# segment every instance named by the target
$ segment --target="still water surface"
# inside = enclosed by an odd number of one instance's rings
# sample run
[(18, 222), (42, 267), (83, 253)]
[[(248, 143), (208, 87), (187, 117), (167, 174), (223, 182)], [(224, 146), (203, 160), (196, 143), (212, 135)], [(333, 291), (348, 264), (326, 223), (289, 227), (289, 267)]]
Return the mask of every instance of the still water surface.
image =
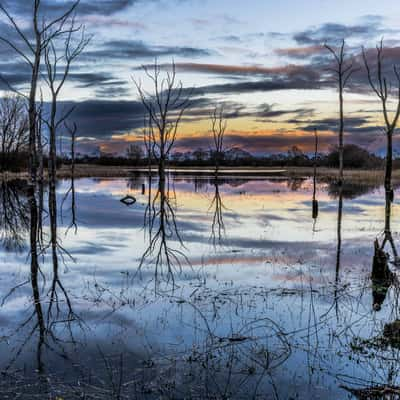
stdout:
[[(313, 180), (289, 180), (284, 178), (227, 176), (216, 181), (212, 176), (172, 176), (164, 185), (141, 174), (131, 179), (81, 179), (75, 181), (73, 194), (68, 180), (57, 184), (58, 242), (58, 282), (54, 280), (54, 261), (49, 250), (48, 215), (44, 206), (37, 286), (32, 284), (28, 241), (30, 225), (24, 185), (20, 181), (1, 186), (0, 269), (0, 342), (1, 398), (38, 398), (42, 395), (95, 399), (185, 399), (270, 399), (337, 399), (360, 398), (365, 389), (400, 385), (398, 357), (400, 342), (387, 339), (387, 325), (399, 319), (397, 281), (377, 287), (370, 280), (375, 237), (382, 238), (385, 221), (385, 195), (382, 188), (362, 185), (346, 185), (342, 192), (332, 184), (320, 182), (315, 189), (320, 211), (317, 218), (312, 218)], [(399, 242), (399, 207), (394, 203), (391, 212), (391, 228), (394, 246)], [(128, 207), (119, 201), (128, 194), (138, 200)], [(394, 262), (393, 248), (388, 245), (386, 250)], [(45, 189), (43, 204), (48, 204)], [(396, 272), (396, 265), (389, 264), (392, 271)], [(342, 202), (342, 216), (337, 207)]]

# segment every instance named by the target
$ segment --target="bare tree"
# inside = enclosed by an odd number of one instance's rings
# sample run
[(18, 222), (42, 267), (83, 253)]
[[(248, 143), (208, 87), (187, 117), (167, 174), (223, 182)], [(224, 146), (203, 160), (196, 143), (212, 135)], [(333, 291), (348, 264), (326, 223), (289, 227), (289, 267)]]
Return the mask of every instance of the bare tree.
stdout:
[(21, 96), (9, 95), (0, 100), (0, 141), (1, 163), (1, 170), (3, 171), (7, 169), (12, 155), (15, 154), (17, 157), (21, 150), (25, 150), (28, 143), (28, 120), (24, 100)]
[(213, 138), (214, 146), (213, 150), (215, 162), (215, 174), (218, 174), (219, 166), (223, 156), (224, 148), (223, 144), (225, 133), (227, 126), (227, 122), (224, 118), (223, 106), (220, 107), (216, 106), (211, 117)]
[(147, 159), (148, 179), (148, 206), (145, 211), (144, 216), (144, 225), (151, 226), (151, 209), (150, 204), (151, 206), (152, 190), (152, 164), (155, 144), (152, 139), (154, 134), (152, 130), (151, 121), (144, 118), (144, 127), (142, 131), (143, 136), (143, 140)]
[[(67, 79), (71, 68), (72, 62), (79, 56), (86, 46), (90, 39), (85, 36), (85, 29), (80, 25), (76, 27), (75, 20), (75, 16), (71, 14), (71, 17), (64, 22), (64, 35), (54, 37), (48, 44), (44, 52), (45, 63), (47, 75), (44, 78), (49, 88), (51, 96), (50, 114), (48, 119), (43, 119), (49, 130), (49, 158), (48, 163), (49, 185), (48, 205), (50, 225), (50, 239), (52, 251), (54, 282), (59, 285), (62, 291), (64, 292), (63, 288), (58, 278), (58, 253), (61, 249), (61, 255), (67, 252), (61, 247), (57, 234), (57, 200), (56, 191), (57, 141), (57, 134), (60, 127), (72, 112), (73, 108), (69, 109), (60, 116), (58, 112), (58, 98)], [(64, 47), (61, 55), (60, 53), (58, 40), (63, 42)], [(75, 34), (79, 34), (79, 38), (75, 41)], [(51, 291), (55, 292), (55, 286)], [(62, 67), (60, 69), (60, 63), (62, 63)]]
[(388, 80), (384, 73), (383, 56), (384, 49), (383, 46), (383, 42), (382, 40), (376, 48), (376, 55), (375, 76), (374, 78), (364, 47), (363, 50), (363, 59), (367, 72), (369, 84), (374, 92), (381, 102), (383, 115), (385, 124), (385, 128), (384, 128), (387, 140), (385, 178), (385, 191), (389, 193), (389, 197), (393, 202), (392, 177), (393, 149), (393, 137), (400, 115), (400, 75), (397, 65), (392, 66), (396, 80), (396, 93), (395, 100), (396, 102), (394, 114), (390, 116), (389, 107), (389, 93)]
[(44, 177), (44, 158), (43, 151), (44, 147), (42, 131), (42, 125), (43, 101), (43, 97), (41, 93), (40, 103), (37, 108), (36, 115), (37, 115), (36, 122), (36, 134), (38, 166), (39, 183), (42, 184)]
[[(43, 53), (53, 40), (68, 33), (65, 29), (65, 24), (78, 6), (79, 0), (73, 2), (69, 8), (59, 16), (49, 20), (41, 15), (41, 0), (32, 0), (32, 23), (33, 37), (20, 26), (6, 8), (0, 2), (0, 10), (6, 17), (17, 35), (18, 40), (12, 41), (6, 37), (0, 35), (0, 40), (15, 52), (28, 66), (30, 70), (30, 76), (29, 95), (24, 95), (28, 102), (29, 130), (29, 173), (30, 177), (28, 194), (30, 211), (30, 221), (31, 275), (33, 280), (39, 269), (38, 254), (38, 248), (39, 216), (35, 193), (37, 178), (37, 102), (36, 100), (41, 70)], [(21, 42), (23, 47), (20, 47), (19, 41)], [(9, 85), (11, 89), (16, 90)]]
[(6, 37), (0, 35), (0, 40), (8, 46), (27, 63), (31, 72), (29, 95), (24, 97), (28, 98), (29, 129), (29, 157), (30, 183), (32, 187), (35, 186), (37, 177), (37, 147), (36, 142), (37, 136), (36, 132), (37, 120), (37, 110), (36, 101), (42, 56), (49, 43), (56, 38), (66, 33), (64, 29), (66, 22), (79, 4), (79, 0), (75, 1), (65, 12), (51, 20), (46, 21), (41, 15), (41, 0), (32, 0), (32, 20), (33, 38), (31, 39), (29, 35), (23, 28), (19, 26), (15, 19), (4, 6), (0, 2), (0, 10), (6, 17), (24, 46), (23, 48), (18, 46), (17, 41), (13, 42)]
[[(91, 39), (85, 36), (85, 31), (83, 26), (76, 26), (74, 16), (72, 16), (67, 28), (65, 28), (65, 38), (59, 36), (50, 41), (44, 52), (46, 70), (47, 74), (45, 80), (50, 90), (51, 98), (50, 117), (45, 122), (49, 130), (49, 174), (50, 180), (55, 179), (56, 173), (57, 149), (56, 150), (57, 131), (60, 126), (72, 112), (73, 107), (66, 111), (62, 116), (57, 119), (58, 109), (58, 97), (68, 77), (72, 63), (82, 52)], [(64, 39), (64, 45), (63, 54), (59, 55), (56, 39)], [(74, 37), (76, 33), (80, 34), (79, 40), (75, 41)], [(62, 72), (59, 71), (59, 63), (63, 63), (62, 68)]]
[(137, 144), (133, 143), (128, 146), (128, 147), (126, 151), (126, 155), (129, 160), (134, 164), (138, 164), (143, 158), (144, 154), (142, 147)]
[(339, 184), (343, 184), (343, 178), (344, 158), (343, 154), (344, 150), (343, 143), (344, 145), (344, 101), (343, 96), (344, 90), (351, 76), (355, 71), (352, 62), (348, 60), (345, 51), (345, 40), (343, 40), (340, 47), (337, 49), (325, 44), (325, 48), (333, 55), (335, 66), (328, 69), (334, 73), (336, 83), (337, 81), (339, 96), (339, 130), (338, 134), (339, 146), (338, 148), (339, 152)]
[(145, 149), (145, 156), (147, 159), (148, 173), (151, 178), (151, 166), (155, 149), (155, 144), (153, 140), (154, 133), (152, 127), (150, 117), (148, 121), (146, 117), (144, 119), (144, 127), (142, 131), (143, 137), (143, 141)]
[(154, 92), (150, 93), (143, 89), (140, 81), (134, 80), (140, 99), (145, 109), (149, 119), (148, 125), (152, 144), (150, 147), (154, 157), (158, 164), (159, 174), (160, 179), (165, 179), (165, 171), (166, 163), (176, 139), (178, 128), (184, 113), (189, 105), (189, 96), (185, 95), (183, 88), (182, 82), (176, 80), (176, 70), (174, 62), (171, 66), (171, 70), (167, 71), (164, 77), (161, 76), (161, 67), (155, 62), (151, 70), (147, 66), (143, 66), (143, 70), (152, 83)]

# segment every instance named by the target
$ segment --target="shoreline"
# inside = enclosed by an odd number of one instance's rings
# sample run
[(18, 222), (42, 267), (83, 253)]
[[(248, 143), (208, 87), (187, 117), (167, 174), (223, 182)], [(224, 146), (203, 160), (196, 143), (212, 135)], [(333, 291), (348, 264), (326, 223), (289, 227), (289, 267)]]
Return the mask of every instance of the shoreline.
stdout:
[[(275, 167), (223, 167), (219, 169), (219, 176), (233, 176), (266, 177), (299, 178), (297, 179), (313, 177), (313, 167), (285, 167), (281, 168)], [(75, 167), (75, 178), (127, 178), (136, 173), (147, 173), (148, 167), (129, 167), (77, 164)], [(384, 169), (378, 170), (360, 170), (352, 169), (350, 170), (344, 170), (344, 179), (349, 182), (372, 182), (378, 184), (383, 183), (384, 177)], [(209, 167), (169, 167), (166, 172), (176, 175), (214, 175), (214, 169)], [(336, 180), (338, 173), (338, 169), (321, 167), (317, 169), (316, 177), (320, 180)], [(18, 180), (16, 179), (26, 180), (30, 177), (27, 172), (5, 172), (0, 174), (3, 181)], [(57, 172), (57, 178), (62, 179), (67, 179), (71, 178), (71, 172), (69, 166), (63, 166)], [(393, 170), (393, 183), (400, 183), (400, 169)], [(157, 168), (153, 167), (152, 172), (157, 174)]]

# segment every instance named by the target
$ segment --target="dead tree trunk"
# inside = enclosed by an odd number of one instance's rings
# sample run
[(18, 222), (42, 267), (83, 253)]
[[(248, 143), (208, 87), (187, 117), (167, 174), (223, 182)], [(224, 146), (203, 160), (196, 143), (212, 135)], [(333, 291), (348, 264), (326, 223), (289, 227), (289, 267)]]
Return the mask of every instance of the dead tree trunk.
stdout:
[(165, 168), (176, 139), (178, 128), (184, 113), (189, 105), (189, 97), (184, 94), (182, 83), (176, 81), (176, 71), (175, 64), (172, 63), (171, 70), (166, 72), (166, 76), (161, 79), (161, 68), (156, 62), (152, 71), (143, 66), (144, 72), (153, 84), (153, 93), (146, 92), (138, 82), (134, 81), (141, 101), (147, 114), (150, 139), (149, 147), (151, 152), (158, 164), (159, 180), (165, 180)]
[(400, 115), (400, 74), (396, 65), (393, 66), (393, 70), (397, 81), (396, 84), (396, 104), (395, 111), (391, 117), (388, 110), (389, 90), (390, 85), (389, 85), (388, 80), (383, 71), (383, 54), (384, 50), (383, 45), (383, 41), (381, 41), (379, 46), (376, 47), (376, 74), (373, 78), (367, 53), (363, 48), (363, 54), (364, 64), (366, 68), (369, 83), (373, 91), (379, 99), (381, 103), (383, 116), (385, 123), (385, 130), (387, 142), (386, 145), (386, 156), (385, 179), (384, 183), (386, 194), (393, 202), (392, 174), (393, 162), (393, 134), (397, 126)]
[(334, 73), (338, 87), (339, 99), (339, 123), (338, 140), (339, 162), (339, 185), (343, 184), (344, 155), (344, 102), (343, 93), (348, 81), (355, 70), (354, 69), (352, 63), (347, 63), (345, 52), (345, 41), (343, 40), (340, 47), (337, 51), (332, 47), (325, 45), (328, 51), (332, 52), (335, 62), (335, 67), (329, 69)]
[(222, 159), (224, 151), (224, 147), (223, 143), (226, 129), (228, 124), (224, 118), (223, 108), (222, 106), (218, 109), (216, 106), (213, 113), (211, 116), (212, 128), (214, 146), (213, 153), (214, 151), (215, 171), (215, 179), (219, 179), (217, 177), (219, 171), (220, 163)]

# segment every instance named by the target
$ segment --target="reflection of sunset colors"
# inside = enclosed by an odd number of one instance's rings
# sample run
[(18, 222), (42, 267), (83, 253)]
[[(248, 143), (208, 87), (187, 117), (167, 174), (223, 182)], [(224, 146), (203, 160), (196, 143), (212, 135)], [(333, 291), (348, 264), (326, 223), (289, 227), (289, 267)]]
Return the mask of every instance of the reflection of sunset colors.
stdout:
[[(334, 279), (337, 235), (337, 213), (338, 199), (334, 194), (336, 189), (327, 183), (318, 183), (317, 194), (320, 211), (314, 230), (311, 210), (312, 190), (312, 179), (254, 178), (244, 175), (240, 178), (221, 177), (218, 189), (223, 207), (222, 212), (225, 234), (220, 247), (213, 249), (211, 242), (211, 229), (214, 212), (213, 204), (215, 185), (212, 176), (177, 176), (170, 180), (170, 202), (175, 211), (177, 227), (184, 241), (184, 248), (174, 241), (170, 244), (188, 255), (190, 267), (184, 259), (183, 266), (186, 271), (204, 269), (210, 273), (216, 268), (221, 279), (229, 279), (256, 284), (262, 275), (263, 285), (282, 285), (286, 288), (297, 288), (312, 278), (314, 286), (324, 285)], [(118, 265), (135, 264), (146, 249), (146, 231), (143, 227), (143, 217), (148, 199), (148, 181), (146, 175), (138, 175), (130, 179), (86, 179), (78, 181), (77, 189), (81, 223), (78, 243), (72, 237), (70, 245), (79, 252), (85, 243), (96, 243), (96, 247), (102, 252), (102, 263), (110, 264), (111, 270), (118, 269)], [(371, 262), (372, 242), (383, 227), (384, 214), (382, 189), (373, 188), (361, 190), (360, 195), (354, 194), (352, 200), (344, 198), (344, 214), (342, 224), (342, 266), (348, 273), (344, 279), (352, 280), (353, 274), (362, 273)], [(131, 207), (122, 206), (119, 200), (127, 194), (137, 198), (137, 203)], [(83, 254), (81, 261), (97, 260), (95, 256)], [(157, 178), (153, 178), (152, 187), (152, 197), (157, 190)], [(398, 207), (394, 206), (393, 223), (395, 229)], [(142, 196), (141, 183), (145, 183), (146, 193)]]
[[(320, 205), (320, 213), (317, 226), (319, 231), (313, 234), (310, 229), (312, 223), (310, 207), (311, 203), (312, 181), (307, 179), (278, 179), (254, 178), (243, 176), (243, 179), (226, 178), (221, 180), (219, 191), (224, 207), (223, 212), (228, 231), (242, 239), (259, 241), (257, 247), (263, 248), (262, 241), (280, 243), (300, 241), (317, 242), (331, 241), (335, 239), (335, 232), (337, 199), (330, 194), (330, 186), (326, 183), (318, 184), (317, 195)], [(197, 224), (204, 229), (208, 229), (204, 215), (211, 219), (213, 210), (209, 208), (214, 195), (215, 188), (211, 177), (177, 177), (171, 181), (170, 192), (173, 205), (177, 207), (177, 220)], [(368, 193), (368, 200), (364, 200), (362, 195), (354, 200), (344, 201), (344, 237), (355, 239), (359, 236), (360, 229), (367, 234), (370, 230), (374, 231), (375, 224), (378, 228), (384, 214), (382, 207), (382, 190), (373, 189)], [(141, 208), (147, 203), (147, 178), (139, 175), (128, 184), (128, 180), (99, 179), (93, 184), (93, 180), (81, 180), (78, 191), (82, 193), (95, 193), (113, 197), (118, 199), (128, 194), (136, 197)], [(141, 183), (146, 185), (146, 195), (141, 194)], [(394, 219), (398, 212), (398, 207), (394, 206)], [(156, 182), (153, 181), (153, 196), (156, 188)], [(130, 212), (139, 212), (133, 208)]]
[[(176, 176), (168, 180), (167, 203), (159, 200), (151, 204), (155, 211), (152, 232), (146, 224), (148, 213), (148, 176), (139, 174), (125, 179), (77, 179), (75, 183), (77, 232), (67, 234), (71, 216), (68, 200), (64, 203), (58, 226), (59, 239), (74, 260), (66, 260), (59, 277), (82, 327), (73, 331), (75, 341), (69, 346), (71, 330), (59, 328), (71, 323), (71, 313), (65, 319), (56, 314), (57, 334), (64, 339), (62, 344), (69, 357), (61, 357), (53, 369), (54, 359), (48, 346), (43, 347), (43, 362), (51, 365), (52, 387), (56, 376), (70, 377), (64, 370), (84, 364), (95, 366), (89, 370), (92, 383), (94, 368), (99, 368), (98, 348), (114, 355), (124, 351), (123, 365), (134, 366), (139, 381), (143, 383), (142, 364), (147, 372), (157, 372), (157, 379), (164, 378), (165, 365), (173, 365), (167, 371), (167, 381), (178, 365), (192, 371), (204, 348), (207, 358), (210, 344), (224, 355), (232, 342), (237, 350), (245, 349), (245, 361), (253, 348), (255, 335), (261, 334), (260, 346), (251, 354), (255, 361), (269, 349), (276, 352), (276, 338), (290, 342), (290, 353), (273, 373), (285, 382), (296, 376), (298, 398), (308, 399), (316, 388), (304, 366), (320, 349), (317, 362), (323, 361), (313, 373), (313, 379), (329, 381), (331, 386), (323, 385), (325, 391), (334, 395), (320, 397), (332, 400), (344, 397), (336, 378), (345, 372), (345, 379), (375, 379), (380, 360), (367, 354), (368, 365), (360, 361), (351, 339), (380, 337), (384, 324), (392, 319), (398, 303), (391, 301), (396, 294), (396, 286), (383, 296), (375, 292), (370, 277), (375, 238), (380, 237), (384, 223), (383, 189), (371, 184), (345, 184), (341, 192), (334, 183), (317, 183), (316, 194), (319, 204), (319, 217), (313, 221), (311, 204), (313, 187), (311, 179), (289, 179), (281, 177), (251, 177), (243, 170), (238, 176), (220, 176), (216, 183), (214, 176)], [(30, 271), (26, 266), (28, 248), (23, 246), (21, 254), (5, 251), (0, 240), (0, 293), (9, 293), (0, 309), (4, 337), (11, 336), (24, 346), (14, 365), (26, 371), (37, 361), (35, 340), (25, 341), (27, 335), (32, 335), (35, 318), (30, 317), (34, 308), (28, 279)], [(167, 264), (157, 264), (152, 257), (141, 263), (154, 233), (160, 227), (158, 210), (170, 206), (182, 243), (169, 227), (162, 238), (168, 247), (180, 252), (182, 262), (172, 270), (174, 285), (165, 280)], [(338, 195), (343, 192), (340, 265), (337, 269)], [(1, 369), (19, 348), (0, 339)], [(51, 257), (42, 257), (41, 268), (44, 286), (53, 272)], [(224, 223), (220, 240), (214, 242), (212, 235), (215, 212)], [(66, 179), (57, 185), (57, 199), (61, 205), (70, 182)], [(398, 206), (394, 206), (392, 228), (394, 233), (399, 230)], [(127, 193), (136, 198), (136, 204), (127, 207), (120, 201)], [(164, 187), (152, 178), (152, 196)], [(270, 393), (270, 381), (267, 377), (260, 392)], [(25, 190), (20, 186), (18, 193), (22, 204), (26, 204)], [(42, 286), (42, 305), (46, 305), (46, 287)], [(290, 385), (280, 384), (275, 386), (284, 393)], [(21, 232), (23, 240), (29, 241), (28, 230)], [(218, 367), (219, 372), (226, 367), (226, 357)], [(380, 299), (380, 312), (376, 313), (375, 300)], [(242, 355), (234, 358), (235, 365), (243, 361)], [(243, 370), (247, 381), (254, 375)], [(159, 360), (152, 367), (148, 363), (148, 359)], [(209, 372), (203, 363), (201, 358), (200, 370)], [(133, 378), (126, 371), (127, 381)], [(199, 375), (193, 374), (196, 384)]]

